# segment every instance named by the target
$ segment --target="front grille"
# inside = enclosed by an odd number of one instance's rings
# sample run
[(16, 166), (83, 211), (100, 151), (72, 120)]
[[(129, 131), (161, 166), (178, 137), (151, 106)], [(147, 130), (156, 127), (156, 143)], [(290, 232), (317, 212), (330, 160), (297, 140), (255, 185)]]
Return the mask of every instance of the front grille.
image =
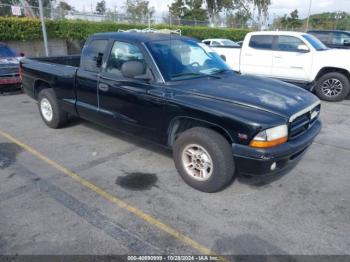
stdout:
[(0, 68), (0, 76), (3, 77), (11, 77), (19, 74), (19, 70), (18, 67), (9, 67), (5, 68), (4, 67)]
[[(319, 118), (320, 106), (321, 105), (318, 105), (312, 109), (304, 114), (300, 116), (299, 116), (290, 123), (289, 130), (289, 137), (290, 139), (294, 139), (302, 135), (309, 129), (310, 129), (317, 120)], [(316, 112), (318, 113), (316, 117), (312, 119), (311, 120), (311, 116)]]

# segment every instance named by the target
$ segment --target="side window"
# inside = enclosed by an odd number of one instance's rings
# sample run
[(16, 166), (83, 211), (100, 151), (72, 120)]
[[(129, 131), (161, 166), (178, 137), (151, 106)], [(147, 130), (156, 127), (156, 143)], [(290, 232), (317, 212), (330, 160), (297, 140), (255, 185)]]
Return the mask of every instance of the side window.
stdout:
[(212, 45), (215, 46), (220, 46), (221, 45), (220, 42), (216, 41), (212, 41)]
[(210, 45), (210, 41), (204, 41), (204, 44), (209, 45)]
[(272, 50), (273, 40), (274, 37), (273, 36), (265, 35), (255, 35), (251, 37), (249, 45), (250, 47), (258, 49)]
[(278, 39), (278, 45), (277, 47), (278, 51), (297, 52), (298, 52), (298, 46), (301, 45), (305, 45), (305, 43), (298, 38), (290, 36), (279, 36)]
[(121, 69), (123, 64), (128, 61), (139, 61), (145, 64), (146, 64), (144, 57), (140, 49), (136, 46), (135, 45), (123, 42), (115, 42), (112, 49), (111, 53), (108, 59), (106, 72), (112, 73), (122, 77)]
[(83, 49), (82, 55), (81, 66), (84, 70), (94, 72), (98, 72), (102, 69), (101, 68), (97, 66), (97, 58), (100, 54), (104, 55), (108, 42), (108, 40), (93, 40), (92, 42)]

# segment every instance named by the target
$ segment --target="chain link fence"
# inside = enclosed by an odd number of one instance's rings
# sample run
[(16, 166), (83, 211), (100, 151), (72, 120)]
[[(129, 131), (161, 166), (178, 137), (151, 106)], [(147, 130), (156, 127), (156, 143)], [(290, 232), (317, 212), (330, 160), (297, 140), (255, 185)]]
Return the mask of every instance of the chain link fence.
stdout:
[[(104, 14), (100, 14), (93, 12), (87, 12), (72, 10), (65, 10), (59, 6), (54, 8), (48, 7), (44, 7), (44, 18), (53, 20), (70, 19), (72, 20), (76, 19), (88, 21), (103, 22), (105, 21), (119, 23), (142, 24), (149, 26), (160, 24), (168, 24), (174, 26), (204, 26), (220, 28), (236, 28), (256, 30), (304, 31), (306, 30), (305, 25), (299, 27), (277, 26), (272, 23), (262, 27), (257, 23), (250, 20), (247, 22), (237, 22), (230, 20), (230, 21), (224, 17), (220, 18), (214, 26), (208, 19), (203, 21), (197, 20), (181, 19), (173, 16), (166, 12), (163, 16), (145, 15), (140, 17), (134, 16), (129, 16), (122, 12), (116, 9), (113, 11), (109, 9)], [(24, 5), (14, 7), (12, 5), (0, 3), (0, 16), (11, 17), (39, 17), (39, 8), (35, 6)], [(310, 25), (309, 29), (341, 29), (350, 30), (350, 20), (349, 22), (340, 24), (336, 22), (322, 23), (322, 25), (316, 26)]]
[[(163, 16), (155, 15), (144, 15), (140, 17), (126, 15), (125, 12), (121, 12), (117, 10), (107, 10), (104, 14), (100, 14), (93, 12), (70, 10), (63, 9), (59, 7), (52, 8), (44, 7), (44, 17), (51, 20), (70, 19), (77, 19), (89, 21), (102, 22), (104, 21), (120, 23), (143, 24), (148, 25), (165, 24), (183, 26), (204, 26), (222, 28), (254, 28), (258, 26), (253, 23), (228, 22), (225, 18), (221, 18), (214, 26), (209, 20), (192, 20), (175, 17), (166, 12)], [(7, 17), (30, 17), (32, 18), (39, 17), (39, 8), (35, 6), (16, 6), (17, 13), (14, 13), (13, 7), (15, 6), (0, 3), (0, 16)]]

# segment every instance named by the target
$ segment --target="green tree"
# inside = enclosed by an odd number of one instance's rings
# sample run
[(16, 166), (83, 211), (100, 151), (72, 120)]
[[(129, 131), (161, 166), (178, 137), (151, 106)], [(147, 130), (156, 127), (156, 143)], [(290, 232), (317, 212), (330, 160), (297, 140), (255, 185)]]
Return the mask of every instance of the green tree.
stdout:
[(67, 12), (71, 11), (75, 10), (73, 6), (69, 5), (67, 2), (63, 1), (59, 1), (55, 9), (56, 11), (55, 17), (56, 19), (58, 15), (59, 18), (63, 18), (69, 13)]
[(69, 11), (73, 10), (73, 7), (64, 1), (60, 1), (58, 4), (58, 7), (62, 9), (62, 10)]
[(310, 28), (319, 29), (331, 29), (346, 30), (350, 30), (350, 14), (345, 12), (326, 12), (324, 13), (311, 15), (310, 18)]
[(239, 27), (243, 27), (243, 28), (247, 26), (247, 23), (251, 17), (251, 13), (246, 11), (247, 10), (238, 10), (237, 12), (233, 13), (228, 13), (226, 17), (226, 23), (228, 27), (236, 28)]
[[(39, 0), (26, 0), (28, 4), (32, 7), (33, 12), (38, 18), (40, 14), (39, 7)], [(46, 17), (50, 17), (51, 15), (51, 1), (49, 0), (42, 0), (43, 7), (44, 11), (44, 16)]]
[[(250, 19), (260, 28), (267, 23), (268, 17), (268, 9), (271, 4), (271, 0), (232, 0), (230, 4), (226, 5), (225, 10), (227, 14), (227, 21), (229, 25), (239, 23), (245, 25)], [(255, 10), (257, 10), (257, 22), (254, 16)]]
[(104, 0), (99, 1), (101, 2), (97, 2), (96, 7), (96, 13), (102, 15), (104, 15), (105, 14), (107, 9), (106, 8), (106, 1)]
[(225, 10), (232, 10), (234, 7), (234, 0), (205, 0), (206, 2), (207, 10), (209, 19), (211, 24), (217, 24), (220, 13)]
[(154, 8), (149, 6), (149, 1), (145, 0), (126, 0), (125, 9), (126, 9), (126, 13), (130, 21), (135, 23), (138, 22), (144, 22), (148, 19), (152, 18), (155, 12)]
[(303, 24), (303, 21), (299, 19), (298, 11), (297, 9), (293, 11), (288, 15), (285, 14), (285, 15), (276, 19), (275, 20), (273, 23), (273, 27), (277, 29), (298, 29), (302, 28)]
[(206, 10), (202, 8), (203, 2), (203, 0), (176, 0), (170, 7), (170, 11), (172, 15), (173, 16), (179, 19), (197, 20), (202, 21), (207, 20), (207, 12)]
[(256, 8), (258, 12), (258, 19), (260, 29), (264, 24), (266, 24), (268, 17), (268, 9), (271, 4), (271, 0), (253, 0), (253, 4)]

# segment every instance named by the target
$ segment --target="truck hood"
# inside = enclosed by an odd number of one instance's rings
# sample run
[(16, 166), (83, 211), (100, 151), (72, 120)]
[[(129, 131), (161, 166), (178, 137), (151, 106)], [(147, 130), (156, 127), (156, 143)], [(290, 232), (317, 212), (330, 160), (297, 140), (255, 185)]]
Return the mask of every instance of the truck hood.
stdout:
[(315, 59), (317, 60), (313, 62), (316, 63), (320, 64), (324, 66), (329, 66), (340, 67), (350, 71), (350, 51), (346, 49), (327, 49), (329, 50), (319, 51), (318, 50), (315, 54)]
[(181, 88), (196, 95), (218, 100), (237, 104), (265, 111), (279, 115), (283, 117), (288, 118), (300, 111), (318, 102), (319, 100), (316, 96), (305, 90), (299, 87), (276, 80), (246, 75), (241, 75), (234, 73), (225, 73), (220, 80), (213, 77), (193, 80), (183, 82)]
[(18, 66), (20, 61), (21, 57), (0, 57), (0, 67), (5, 67)]

